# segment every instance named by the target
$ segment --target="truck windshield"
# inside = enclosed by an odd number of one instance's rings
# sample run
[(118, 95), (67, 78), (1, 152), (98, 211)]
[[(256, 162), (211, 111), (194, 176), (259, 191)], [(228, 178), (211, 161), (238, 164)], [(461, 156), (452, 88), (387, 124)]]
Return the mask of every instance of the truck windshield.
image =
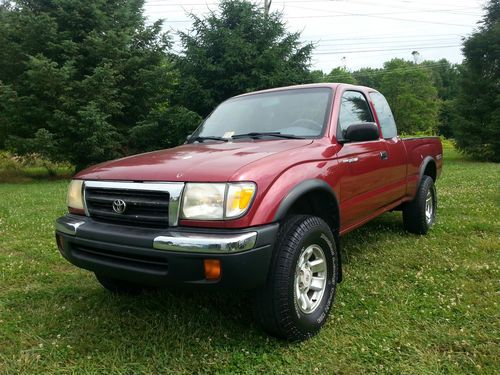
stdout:
[(307, 88), (305, 89), (295, 89), (250, 95), (227, 100), (218, 106), (191, 137), (192, 141), (219, 137), (223, 140), (232, 138), (239, 139), (247, 137), (254, 138), (259, 136), (271, 139), (280, 139), (276, 134), (283, 135), (289, 138), (304, 138), (321, 136), (329, 114), (332, 90), (328, 88)]

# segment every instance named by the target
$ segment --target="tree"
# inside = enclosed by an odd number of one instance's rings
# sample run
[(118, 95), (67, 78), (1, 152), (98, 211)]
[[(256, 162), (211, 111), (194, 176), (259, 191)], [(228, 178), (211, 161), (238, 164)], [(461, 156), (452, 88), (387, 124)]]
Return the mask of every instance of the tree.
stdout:
[[(179, 76), (169, 55), (170, 41), (168, 34), (161, 32), (161, 21), (146, 27), (142, 0), (19, 0), (0, 5), (0, 99), (0, 147), (6, 147), (17, 152), (43, 152), (52, 159), (70, 161), (80, 169), (87, 165), (141, 150), (132, 134), (146, 121), (153, 123), (153, 114), (170, 107), (172, 94), (179, 82)], [(168, 110), (169, 116), (175, 116), (183, 110)], [(171, 142), (157, 140), (154, 144), (160, 147)], [(51, 147), (42, 147), (44, 142), (50, 142)], [(172, 117), (167, 123), (176, 123)]]
[(218, 12), (213, 12), (204, 19), (191, 14), (193, 28), (187, 33), (180, 33), (184, 53), (178, 60), (178, 66), (182, 75), (182, 85), (177, 101), (200, 115), (205, 116), (220, 102), (234, 95), (265, 88), (304, 83), (309, 80), (309, 68), (312, 44), (303, 44), (300, 40), (300, 34), (287, 32), (282, 16), (276, 12), (265, 15), (260, 7), (248, 1), (236, 0), (222, 0), (219, 6)]
[(312, 70), (314, 71), (310, 71), (310, 75), (309, 80), (311, 83), (321, 83), (326, 81), (326, 76), (322, 70)]
[(414, 134), (418, 132), (435, 133), (438, 122), (439, 101), (437, 95), (437, 91), (432, 82), (431, 72), (424, 66), (400, 59), (394, 59), (384, 64), (384, 71), (381, 75), (379, 89), (387, 99), (394, 113), (395, 119), (398, 125), (398, 129), (403, 133), (410, 134)]
[(447, 59), (442, 59), (438, 61), (425, 61), (420, 64), (430, 69), (432, 75), (435, 88), (436, 87), (441, 104), (439, 112), (439, 121), (437, 127), (437, 133), (448, 138), (454, 137), (454, 129), (460, 120), (458, 111), (456, 98), (461, 90), (460, 83), (460, 78), (459, 65), (450, 63)]
[(346, 69), (341, 67), (339, 67), (332, 69), (330, 73), (325, 76), (325, 81), (327, 82), (346, 83), (351, 84), (355, 84), (357, 83), (355, 78), (354, 78), (353, 74)]
[(490, 0), (486, 8), (486, 14), (479, 27), (464, 43), (463, 52), (465, 57), (461, 71), (461, 82), (462, 90), (457, 100), (460, 115), (464, 118), (456, 125), (455, 137), (458, 148), (476, 158), (489, 161), (500, 162), (500, 33), (500, 0)]
[(379, 89), (380, 85), (381, 78), (384, 71), (383, 69), (366, 68), (362, 68), (352, 73), (354, 78), (358, 83), (358, 84), (376, 89)]

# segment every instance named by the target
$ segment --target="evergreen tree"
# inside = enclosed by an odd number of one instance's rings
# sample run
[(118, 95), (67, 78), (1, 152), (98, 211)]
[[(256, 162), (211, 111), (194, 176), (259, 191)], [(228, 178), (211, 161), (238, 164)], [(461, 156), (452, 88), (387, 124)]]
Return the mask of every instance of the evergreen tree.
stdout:
[(184, 50), (177, 63), (182, 74), (182, 83), (178, 101), (204, 117), (220, 102), (232, 96), (251, 91), (268, 88), (304, 83), (310, 79), (308, 70), (313, 44), (303, 44), (300, 40), (300, 34), (287, 32), (281, 13), (271, 13), (266, 15), (260, 7), (248, 1), (236, 0), (222, 0), (217, 11), (202, 19), (192, 14), (193, 26), (190, 32), (180, 34)]
[(486, 14), (478, 30), (474, 33), (464, 42), (463, 51), (465, 58), (461, 72), (461, 93), (457, 99), (459, 112), (464, 119), (457, 123), (455, 134), (456, 144), (463, 151), (478, 159), (500, 162), (500, 21), (500, 0), (490, 0), (486, 8)]
[[(180, 79), (168, 55), (170, 44), (169, 36), (161, 31), (161, 21), (147, 27), (143, 14), (143, 0), (20, 0), (2, 5), (0, 9), (0, 97), (0, 147), (6, 147), (18, 153), (39, 152), (52, 159), (69, 161), (80, 167), (142, 150), (129, 135), (145, 121), (155, 126), (154, 113), (171, 106), (169, 99)], [(156, 138), (155, 146), (170, 146), (170, 141), (161, 142)], [(167, 112), (173, 116), (183, 111), (173, 109)], [(50, 143), (50, 148), (39, 142)]]

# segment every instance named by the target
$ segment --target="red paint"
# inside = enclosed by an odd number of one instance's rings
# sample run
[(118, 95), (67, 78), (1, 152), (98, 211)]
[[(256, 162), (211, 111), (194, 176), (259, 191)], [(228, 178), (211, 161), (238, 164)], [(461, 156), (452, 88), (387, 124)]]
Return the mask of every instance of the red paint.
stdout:
[[(262, 140), (240, 140), (226, 143), (214, 142), (184, 145), (171, 149), (138, 155), (100, 164), (80, 172), (75, 178), (95, 180), (156, 181), (211, 182), (244, 181), (254, 181), (258, 187), (255, 199), (248, 213), (240, 219), (224, 221), (203, 221), (181, 220), (180, 225), (190, 226), (239, 228), (266, 224), (272, 222), (280, 203), (293, 187), (307, 179), (322, 179), (332, 187), (340, 201), (341, 219), (341, 234), (354, 229), (368, 220), (413, 198), (417, 188), (423, 159), (430, 156), (436, 163), (438, 177), (442, 167), (442, 160), (436, 156), (442, 155), (442, 146), (438, 136), (403, 140), (398, 137), (367, 142), (339, 144), (335, 138), (341, 94), (345, 89), (360, 91), (368, 97), (369, 88), (342, 84), (315, 84), (308, 87), (330, 87), (335, 91), (328, 126), (322, 138), (311, 140), (266, 139)], [(388, 153), (387, 161), (380, 158), (380, 152)], [(359, 158), (355, 163), (342, 162), (350, 158)], [(372, 109), (378, 122), (373, 104)], [(292, 87), (269, 90), (283, 90)]]

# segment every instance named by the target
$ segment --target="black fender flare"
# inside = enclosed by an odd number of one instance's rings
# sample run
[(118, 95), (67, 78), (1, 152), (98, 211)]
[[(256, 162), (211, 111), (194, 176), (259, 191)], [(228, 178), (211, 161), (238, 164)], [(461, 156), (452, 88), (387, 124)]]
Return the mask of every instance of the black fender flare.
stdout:
[[(303, 181), (290, 190), (286, 196), (281, 202), (276, 212), (274, 217), (274, 221), (278, 221), (284, 218), (286, 214), (293, 205), (300, 197), (309, 192), (315, 190), (322, 190), (327, 192), (331, 195), (334, 200), (336, 204), (337, 210), (336, 214), (338, 218), (340, 217), (339, 206), (339, 202), (334, 191), (329, 184), (324, 181), (320, 179), (311, 179)], [(340, 228), (335, 228), (333, 229), (337, 230)]]
[(429, 156), (426, 156), (423, 160), (420, 166), (419, 171), (419, 180), (418, 184), (420, 185), (422, 178), (427, 167), (430, 163), (433, 163), (435, 168), (436, 168), (436, 174), (437, 172), (437, 166), (436, 162), (433, 157)]
[(290, 209), (303, 195), (315, 190), (320, 190), (326, 192), (331, 196), (335, 203), (336, 208), (336, 212), (333, 213), (337, 219), (336, 224), (336, 228), (332, 228), (336, 245), (336, 249), (337, 253), (339, 270), (338, 275), (338, 282), (342, 282), (342, 265), (341, 250), (339, 230), (340, 224), (340, 206), (335, 192), (329, 184), (323, 180), (319, 179), (310, 179), (303, 181), (291, 189), (281, 202), (275, 214), (274, 219), (275, 222), (282, 220)]

